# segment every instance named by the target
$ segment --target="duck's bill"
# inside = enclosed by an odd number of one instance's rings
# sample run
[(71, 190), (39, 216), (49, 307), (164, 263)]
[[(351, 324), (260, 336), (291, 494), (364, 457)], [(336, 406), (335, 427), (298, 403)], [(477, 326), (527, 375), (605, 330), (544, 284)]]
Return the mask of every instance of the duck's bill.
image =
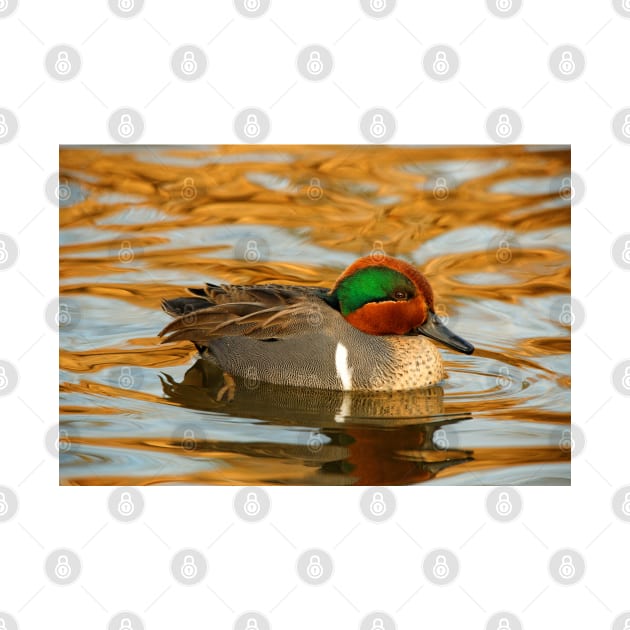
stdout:
[(474, 351), (474, 346), (455, 334), (443, 324), (439, 316), (431, 311), (427, 320), (423, 325), (416, 328), (417, 333), (440, 342), (452, 349), (467, 354), (472, 354)]

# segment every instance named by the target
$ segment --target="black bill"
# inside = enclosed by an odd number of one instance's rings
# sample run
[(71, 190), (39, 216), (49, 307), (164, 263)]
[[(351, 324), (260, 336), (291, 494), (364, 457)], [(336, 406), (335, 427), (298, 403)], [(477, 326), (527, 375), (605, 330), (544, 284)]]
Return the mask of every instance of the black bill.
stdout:
[(443, 324), (439, 316), (430, 310), (428, 319), (423, 325), (416, 328), (417, 333), (428, 337), (429, 338), (440, 342), (452, 349), (467, 354), (472, 354), (474, 351), (474, 346), (452, 332)]

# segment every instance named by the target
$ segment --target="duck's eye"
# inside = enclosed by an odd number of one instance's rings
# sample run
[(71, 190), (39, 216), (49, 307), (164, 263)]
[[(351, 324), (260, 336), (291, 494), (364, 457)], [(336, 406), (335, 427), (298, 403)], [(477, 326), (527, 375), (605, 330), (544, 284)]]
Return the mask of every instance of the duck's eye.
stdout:
[(394, 292), (393, 296), (395, 300), (406, 300), (408, 296), (406, 292), (401, 290), (399, 290)]

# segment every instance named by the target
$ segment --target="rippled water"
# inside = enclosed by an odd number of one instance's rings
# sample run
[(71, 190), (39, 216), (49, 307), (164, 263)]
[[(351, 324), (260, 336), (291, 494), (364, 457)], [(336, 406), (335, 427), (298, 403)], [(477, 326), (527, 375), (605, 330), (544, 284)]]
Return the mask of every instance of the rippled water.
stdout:
[[(224, 484), (566, 484), (570, 482), (570, 150), (563, 147), (460, 147), (226, 146), (206, 147), (61, 148), (60, 157), (60, 478), (65, 484), (120, 484), (195, 483)], [(432, 282), (438, 311), (450, 328), (476, 346), (471, 357), (441, 348), (449, 376), (441, 385), (425, 390), (382, 394), (327, 392), (238, 381), (234, 401), (216, 401), (222, 378), (187, 342), (161, 345), (156, 333), (170, 320), (160, 307), (161, 298), (185, 295), (185, 288), (206, 283), (279, 283), (330, 286), (341, 271), (356, 258), (376, 250), (412, 261)]]

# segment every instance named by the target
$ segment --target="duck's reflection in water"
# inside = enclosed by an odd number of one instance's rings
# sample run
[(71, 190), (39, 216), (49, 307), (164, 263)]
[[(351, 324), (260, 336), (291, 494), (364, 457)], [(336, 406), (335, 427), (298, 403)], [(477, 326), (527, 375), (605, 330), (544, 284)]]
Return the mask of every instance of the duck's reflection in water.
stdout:
[[(472, 451), (450, 448), (443, 426), (471, 418), (468, 414), (444, 415), (443, 390), (438, 386), (426, 389), (397, 392), (345, 392), (277, 386), (246, 379), (235, 379), (235, 386), (227, 392), (222, 372), (206, 360), (198, 360), (186, 373), (181, 383), (165, 373), (162, 378), (164, 395), (171, 401), (190, 409), (211, 411), (270, 425), (287, 428), (287, 441), (271, 442), (261, 438), (227, 441), (194, 437), (194, 457), (211, 457), (221, 451), (251, 458), (273, 458), (280, 464), (300, 464), (304, 473), (296, 476), (294, 467), (286, 479), (279, 472), (283, 467), (273, 466), (274, 474), (260, 478), (259, 483), (272, 483), (350, 485), (398, 485), (422, 482), (432, 478), (441, 470), (472, 460)], [(191, 430), (186, 425), (176, 434), (172, 446), (190, 454), (187, 444)], [(240, 475), (226, 472), (226, 477), (237, 480)], [(217, 421), (215, 416), (204, 422)], [(244, 463), (240, 456), (239, 465)]]

